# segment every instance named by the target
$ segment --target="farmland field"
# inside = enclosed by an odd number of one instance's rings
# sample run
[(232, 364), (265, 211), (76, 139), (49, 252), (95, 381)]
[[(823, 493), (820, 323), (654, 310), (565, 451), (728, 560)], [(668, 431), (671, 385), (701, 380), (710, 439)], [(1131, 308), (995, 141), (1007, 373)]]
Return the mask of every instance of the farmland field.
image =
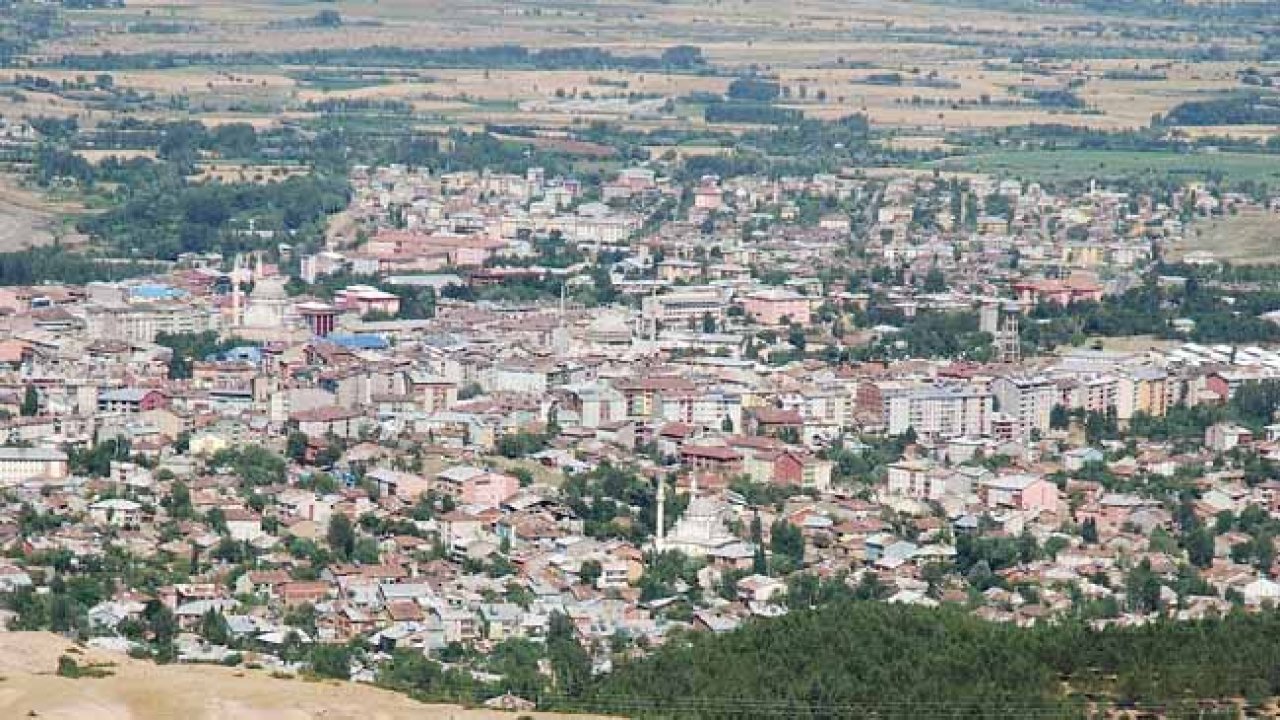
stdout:
[[(85, 56), (114, 53), (174, 62), (175, 67), (108, 69), (115, 86), (143, 97), (131, 115), (158, 119), (175, 106), (207, 124), (243, 120), (261, 127), (283, 117), (304, 118), (312, 102), (401, 102), (430, 119), (468, 123), (572, 125), (578, 117), (615, 118), (619, 113), (556, 107), (562, 94), (572, 99), (638, 96), (680, 101), (696, 93), (723, 93), (734, 75), (750, 70), (773, 76), (783, 92), (779, 105), (823, 121), (863, 112), (878, 126), (922, 133), (976, 131), (1037, 123), (1115, 130), (1140, 129), (1182, 102), (1214, 97), (1240, 88), (1240, 74), (1253, 65), (1247, 59), (1184, 60), (1210, 43), (1224, 55), (1248, 52), (1248, 44), (1228, 29), (1210, 33), (1181, 21), (1127, 16), (1113, 20), (1106, 31), (1087, 30), (1093, 18), (1058, 8), (1049, 13), (1016, 12), (992, 7), (967, 7), (959, 18), (932, 3), (810, 0), (791, 3), (606, 0), (597, 3), (406, 0), (289, 1), (245, 0), (210, 3), (193, 0), (132, 0), (123, 6), (64, 12), (66, 32), (41, 43), (31, 59), (39, 66), (0, 72), (0, 90), (19, 72), (60, 83), (86, 76), (82, 71), (40, 66), (67, 53)], [(710, 64), (701, 71), (492, 67), (481, 63), (455, 67), (351, 67), (322, 55), (369, 47), (432, 51), (517, 45), (532, 49), (591, 47), (623, 57), (654, 56), (677, 44), (696, 45)], [(0, 96), (0, 113), (9, 116), (74, 116), (91, 125), (121, 112), (76, 94), (23, 91), (20, 102)], [(1059, 107), (1029, 99), (1027, 90), (1055, 91), (1070, 87), (1081, 106)], [(680, 112), (639, 122), (642, 128), (702, 125), (700, 112)], [(1266, 139), (1280, 127), (1221, 128), (1216, 134)], [(1010, 63), (1005, 57), (1030, 51), (1075, 58)], [(303, 63), (278, 54), (307, 50), (323, 53)]]

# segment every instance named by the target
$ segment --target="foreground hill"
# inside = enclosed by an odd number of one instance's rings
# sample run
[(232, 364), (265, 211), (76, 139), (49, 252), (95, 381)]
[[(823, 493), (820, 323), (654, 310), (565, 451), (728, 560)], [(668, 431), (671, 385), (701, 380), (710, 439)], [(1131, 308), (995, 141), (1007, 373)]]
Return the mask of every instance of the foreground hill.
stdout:
[(674, 642), (650, 657), (619, 668), (593, 688), (598, 708), (668, 717), (846, 717), (1078, 718), (1099, 710), (1146, 709), (1155, 717), (1236, 717), (1245, 697), (1262, 706), (1280, 690), (1280, 614), (1266, 613), (1195, 622), (1157, 622), (1142, 627), (1093, 630), (1078, 624), (1026, 629), (988, 623), (956, 610), (930, 610), (875, 603), (851, 603), (754, 623), (722, 636), (702, 635)]
[[(75, 647), (64, 639), (50, 633), (0, 633), (0, 718), (38, 717), (47, 720), (298, 720), (467, 720), (514, 719), (516, 715), (444, 705), (425, 705), (398, 694), (352, 683), (320, 682), (274, 678), (264, 671), (245, 671), (214, 666), (164, 665), (78, 648), (71, 655), (79, 664), (110, 663), (110, 677), (69, 679), (55, 674), (59, 658)], [(568, 717), (534, 713), (539, 718)]]

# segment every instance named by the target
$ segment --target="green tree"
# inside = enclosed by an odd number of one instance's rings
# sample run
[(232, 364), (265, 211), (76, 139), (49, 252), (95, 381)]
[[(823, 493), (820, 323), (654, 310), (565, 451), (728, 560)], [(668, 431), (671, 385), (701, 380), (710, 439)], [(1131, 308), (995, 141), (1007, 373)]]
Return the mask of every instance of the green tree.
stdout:
[(223, 615), (211, 608), (202, 616), (199, 633), (202, 638), (210, 643), (217, 645), (226, 645), (230, 642), (231, 636), (230, 629)]
[(171, 644), (177, 635), (179, 627), (175, 617), (170, 609), (156, 601), (150, 601), (144, 610), (144, 616), (147, 620), (148, 628), (156, 645), (164, 645)]
[(788, 334), (788, 342), (798, 351), (803, 352), (806, 348), (806, 338), (804, 330), (800, 325), (792, 324), (789, 329)]
[(175, 480), (171, 486), (169, 495), (162, 500), (163, 505), (173, 517), (180, 519), (190, 518), (193, 513), (193, 508), (190, 491), (186, 483), (181, 480)]
[(22, 401), (20, 407), (20, 414), (25, 417), (31, 417), (38, 414), (40, 402), (38, 392), (33, 384), (26, 384)]
[(1081, 527), (1081, 536), (1084, 543), (1089, 544), (1095, 544), (1099, 541), (1099, 537), (1096, 520), (1090, 517), (1084, 520)]
[(800, 529), (785, 520), (780, 519), (771, 525), (770, 550), (774, 555), (786, 558), (792, 562), (794, 567), (803, 565), (805, 544), (803, 535)]
[(591, 673), (591, 659), (576, 638), (576, 629), (569, 617), (559, 612), (553, 612), (549, 619), (547, 639), (547, 655), (550, 662), (557, 690), (570, 697), (578, 697), (590, 681)]
[(1197, 527), (1185, 536), (1184, 542), (1190, 563), (1196, 567), (1205, 568), (1211, 566), (1214, 558), (1214, 541), (1212, 535), (1203, 527)]
[(1050, 417), (1050, 427), (1054, 429), (1063, 430), (1068, 429), (1070, 422), (1070, 411), (1064, 406), (1055, 404), (1051, 410)]
[(581, 563), (578, 574), (581, 581), (584, 585), (594, 586), (602, 573), (602, 565), (598, 560), (592, 559), (588, 559)]
[(1143, 559), (1141, 563), (1131, 569), (1126, 579), (1126, 596), (1129, 607), (1133, 612), (1148, 613), (1158, 610), (1160, 606), (1160, 592), (1161, 586), (1159, 579), (1153, 571), (1149, 560)]
[(331, 515), (326, 534), (326, 540), (332, 552), (338, 557), (344, 560), (351, 560), (356, 548), (356, 533), (349, 519), (344, 513), (336, 512)]
[(215, 507), (207, 511), (205, 517), (206, 523), (216, 532), (225, 535), (228, 531), (225, 514), (221, 508)]
[(295, 462), (302, 463), (305, 459), (309, 441), (308, 436), (304, 433), (297, 431), (292, 431), (287, 435), (286, 446), (286, 455)]
[(350, 679), (350, 672), (352, 656), (351, 650), (348, 646), (323, 643), (315, 643), (308, 654), (312, 670), (319, 676), (345, 680)]
[(767, 574), (768, 568), (763, 539), (762, 523), (758, 512), (754, 512), (752, 518), (750, 530), (751, 536), (751, 541), (754, 547), (752, 573), (759, 575)]

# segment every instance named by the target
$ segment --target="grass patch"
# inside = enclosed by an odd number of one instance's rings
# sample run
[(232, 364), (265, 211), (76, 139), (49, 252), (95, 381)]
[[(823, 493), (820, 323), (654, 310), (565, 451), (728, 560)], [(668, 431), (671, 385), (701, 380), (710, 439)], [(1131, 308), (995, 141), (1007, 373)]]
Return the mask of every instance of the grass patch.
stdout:
[(114, 663), (87, 663), (82, 665), (69, 655), (64, 654), (58, 658), (56, 674), (59, 676), (73, 679), (86, 678), (102, 678), (109, 677), (114, 674), (107, 668), (113, 667)]

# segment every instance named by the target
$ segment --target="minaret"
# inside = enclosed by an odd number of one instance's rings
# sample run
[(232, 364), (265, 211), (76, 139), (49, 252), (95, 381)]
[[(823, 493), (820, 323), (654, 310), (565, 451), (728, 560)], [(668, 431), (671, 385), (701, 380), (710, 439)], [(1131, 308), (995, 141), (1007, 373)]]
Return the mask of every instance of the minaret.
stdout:
[(665, 541), (665, 481), (659, 479), (656, 499), (657, 505), (657, 530), (654, 545), (656, 550), (660, 552), (664, 549)]
[(241, 256), (237, 254), (233, 262), (233, 267), (231, 271), (232, 299), (232, 315), (230, 323), (232, 327), (240, 327), (242, 318), (242, 309), (243, 300), (240, 285)]

